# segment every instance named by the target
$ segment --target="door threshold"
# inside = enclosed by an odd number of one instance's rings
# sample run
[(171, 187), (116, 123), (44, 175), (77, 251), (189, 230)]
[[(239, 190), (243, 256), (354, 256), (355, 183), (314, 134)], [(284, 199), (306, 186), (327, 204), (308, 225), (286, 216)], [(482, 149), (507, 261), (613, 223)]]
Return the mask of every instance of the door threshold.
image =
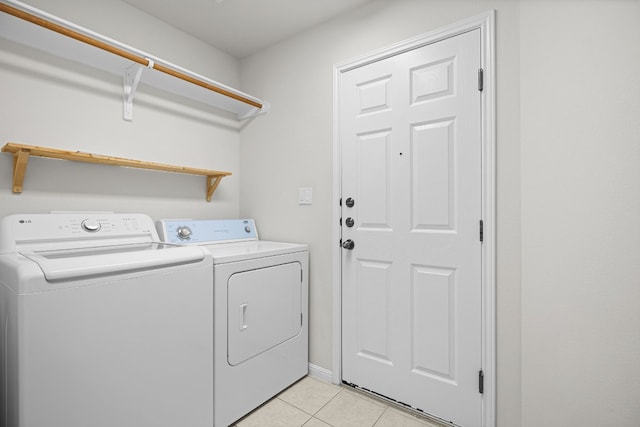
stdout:
[(445, 420), (436, 416), (423, 411), (422, 409), (412, 407), (411, 405), (396, 400), (376, 392), (343, 380), (342, 385), (349, 388), (356, 393), (361, 394), (369, 398), (380, 401), (380, 402), (391, 406), (404, 412), (407, 412), (419, 419), (423, 419), (429, 422), (438, 424), (438, 427), (463, 427), (450, 421)]

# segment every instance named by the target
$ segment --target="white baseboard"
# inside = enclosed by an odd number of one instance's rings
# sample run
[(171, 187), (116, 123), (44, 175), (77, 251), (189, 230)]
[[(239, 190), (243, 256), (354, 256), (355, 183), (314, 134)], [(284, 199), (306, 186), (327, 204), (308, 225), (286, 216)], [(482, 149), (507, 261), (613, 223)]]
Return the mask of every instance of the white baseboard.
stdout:
[(332, 384), (332, 372), (329, 370), (314, 364), (309, 363), (309, 376)]

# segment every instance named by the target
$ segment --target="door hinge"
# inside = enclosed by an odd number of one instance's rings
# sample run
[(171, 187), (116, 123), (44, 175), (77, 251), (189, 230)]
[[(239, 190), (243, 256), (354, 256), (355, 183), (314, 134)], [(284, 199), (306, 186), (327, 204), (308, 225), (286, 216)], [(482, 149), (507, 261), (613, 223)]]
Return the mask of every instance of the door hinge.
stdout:
[(479, 393), (482, 394), (484, 393), (484, 374), (482, 370), (480, 370), (479, 373), (479, 379), (478, 377), (479, 385)]
[(484, 238), (484, 229), (483, 220), (480, 220), (479, 223), (479, 238), (480, 242), (483, 242)]
[(484, 70), (481, 68), (479, 68), (478, 71), (478, 90), (482, 92), (483, 91), (484, 81)]

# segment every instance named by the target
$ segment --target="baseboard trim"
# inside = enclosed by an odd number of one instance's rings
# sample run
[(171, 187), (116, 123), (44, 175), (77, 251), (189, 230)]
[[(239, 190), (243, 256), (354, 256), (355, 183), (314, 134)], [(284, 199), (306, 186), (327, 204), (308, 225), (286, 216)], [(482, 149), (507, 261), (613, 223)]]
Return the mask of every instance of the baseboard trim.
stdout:
[(332, 384), (332, 372), (329, 370), (314, 364), (309, 363), (309, 376)]

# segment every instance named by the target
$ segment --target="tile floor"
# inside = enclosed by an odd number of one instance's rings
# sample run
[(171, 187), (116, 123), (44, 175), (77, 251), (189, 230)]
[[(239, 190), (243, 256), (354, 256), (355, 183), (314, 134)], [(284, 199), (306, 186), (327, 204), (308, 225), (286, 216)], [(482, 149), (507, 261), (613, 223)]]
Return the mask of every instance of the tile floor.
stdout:
[(443, 425), (417, 416), (375, 398), (365, 395), (345, 386), (338, 386), (310, 377), (305, 377), (256, 410), (237, 422), (235, 427), (397, 427), (443, 427)]

